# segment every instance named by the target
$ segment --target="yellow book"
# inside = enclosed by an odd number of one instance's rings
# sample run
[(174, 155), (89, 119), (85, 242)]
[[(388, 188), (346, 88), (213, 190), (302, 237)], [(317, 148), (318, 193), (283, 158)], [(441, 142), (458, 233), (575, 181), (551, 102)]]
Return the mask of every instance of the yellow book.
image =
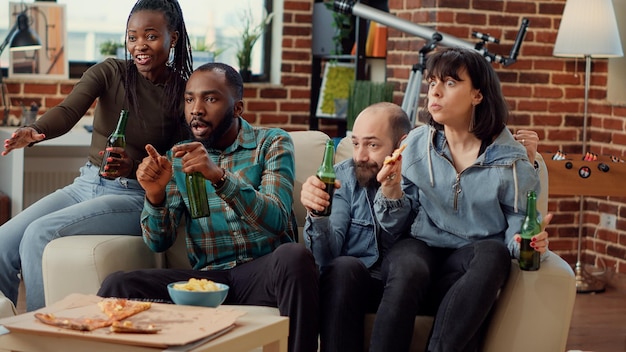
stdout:
[(370, 21), (366, 43), (365, 51), (365, 55), (371, 57), (373, 53), (374, 49), (374, 44), (375, 40), (377, 23), (373, 21)]

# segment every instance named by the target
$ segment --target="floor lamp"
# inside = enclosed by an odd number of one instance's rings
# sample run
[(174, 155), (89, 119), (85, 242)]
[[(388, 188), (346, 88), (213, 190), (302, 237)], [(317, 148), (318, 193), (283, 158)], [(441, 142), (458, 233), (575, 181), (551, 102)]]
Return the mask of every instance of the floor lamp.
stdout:
[[(553, 55), (559, 57), (585, 58), (585, 72), (584, 105), (582, 137), (582, 154), (585, 155), (587, 151), (588, 102), (590, 85), (591, 63), (591, 58), (606, 58), (623, 56), (623, 52), (613, 6), (612, 0), (567, 0), (556, 39)], [(575, 267), (577, 293), (604, 292), (604, 283), (598, 280), (584, 270), (581, 260), (583, 209), (583, 196), (580, 196), (579, 225), (577, 260)]]

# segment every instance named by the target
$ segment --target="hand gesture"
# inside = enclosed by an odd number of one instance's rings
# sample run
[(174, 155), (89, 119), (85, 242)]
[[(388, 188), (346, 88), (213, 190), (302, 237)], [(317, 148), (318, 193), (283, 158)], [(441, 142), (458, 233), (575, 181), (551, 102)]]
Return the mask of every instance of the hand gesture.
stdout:
[(522, 144), (526, 148), (528, 157), (531, 163), (534, 164), (536, 154), (539, 140), (538, 134), (534, 131), (530, 130), (519, 130), (514, 134), (514, 138)]
[(127, 177), (132, 173), (133, 165), (133, 161), (126, 153), (124, 148), (120, 147), (109, 147), (104, 151), (100, 151), (99, 154), (104, 156), (103, 157), (102, 163), (107, 165), (104, 166), (104, 172), (100, 172), (103, 176), (111, 178), (122, 177), (120, 176)]
[(166, 186), (172, 177), (172, 165), (166, 156), (160, 155), (156, 149), (151, 145), (149, 144), (145, 146), (148, 156), (143, 159), (142, 163), (138, 166), (137, 173), (137, 180), (146, 192), (146, 197), (149, 202), (156, 205), (162, 204), (165, 198), (165, 190)]
[(389, 161), (384, 163), (383, 166), (377, 175), (377, 180), (381, 185), (381, 190), (384, 196), (389, 199), (398, 199), (402, 196), (401, 179), (402, 156), (398, 155), (397, 159)]
[[(537, 252), (543, 253), (547, 251), (549, 242), (548, 237), (548, 233), (545, 229), (551, 221), (554, 215), (550, 213), (543, 218), (541, 225), (541, 232), (536, 235), (532, 237), (531, 243), (531, 247), (533, 247)], [(514, 237), (514, 239), (518, 244), (521, 243), (521, 235), (517, 234)]]
[(37, 132), (34, 128), (30, 127), (20, 127), (12, 134), (11, 138), (4, 141), (4, 149), (1, 156), (6, 156), (10, 152), (15, 149), (23, 148), (27, 146), (32, 143), (41, 141), (45, 139), (45, 135)]
[[(326, 185), (317, 176), (309, 176), (302, 186), (301, 197), (300, 199), (302, 204), (309, 213), (313, 210), (318, 211), (322, 211), (331, 204), (329, 195), (325, 189)], [(341, 187), (339, 180), (335, 180), (335, 190)]]
[(224, 175), (224, 171), (213, 162), (202, 143), (198, 142), (192, 142), (188, 143), (175, 145), (172, 149), (174, 157), (181, 158), (182, 167), (182, 171), (189, 174), (190, 173), (198, 172), (202, 174), (204, 178), (214, 183)]

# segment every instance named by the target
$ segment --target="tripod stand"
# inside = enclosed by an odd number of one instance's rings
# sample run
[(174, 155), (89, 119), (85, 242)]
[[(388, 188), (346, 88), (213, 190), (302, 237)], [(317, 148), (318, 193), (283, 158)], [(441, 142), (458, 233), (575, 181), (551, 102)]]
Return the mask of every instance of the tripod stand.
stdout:
[(473, 36), (479, 38), (483, 42), (473, 44), (449, 35), (444, 35), (429, 28), (421, 26), (379, 10), (360, 3), (355, 0), (334, 0), (333, 5), (334, 11), (345, 14), (350, 14), (379, 23), (406, 33), (415, 35), (422, 38), (431, 38), (421, 50), (418, 64), (413, 66), (402, 106), (414, 124), (419, 103), (419, 96), (421, 81), (425, 64), (425, 56), (439, 44), (449, 47), (459, 47), (476, 50), (480, 53), (490, 62), (496, 62), (507, 66), (515, 62), (530, 21), (526, 18), (522, 18), (522, 22), (512, 47), (508, 58), (488, 52), (483, 46), (488, 40), (498, 44), (498, 40), (488, 35), (473, 31)]
[(413, 66), (409, 78), (406, 91), (402, 103), (402, 108), (407, 114), (413, 127), (416, 123), (418, 114), (420, 93), (421, 89), (421, 84), (425, 68), (426, 58), (426, 54), (434, 50), (438, 42), (442, 40), (443, 36), (438, 32), (434, 32), (431, 39), (420, 49), (418, 63)]

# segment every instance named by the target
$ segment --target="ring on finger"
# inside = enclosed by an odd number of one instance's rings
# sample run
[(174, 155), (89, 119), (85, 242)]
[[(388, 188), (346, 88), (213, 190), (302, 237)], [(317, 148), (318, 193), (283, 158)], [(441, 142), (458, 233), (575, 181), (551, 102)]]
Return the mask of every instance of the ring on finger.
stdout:
[(393, 180), (394, 178), (395, 180), (396, 174), (394, 173), (389, 175), (385, 178), (389, 181)]

